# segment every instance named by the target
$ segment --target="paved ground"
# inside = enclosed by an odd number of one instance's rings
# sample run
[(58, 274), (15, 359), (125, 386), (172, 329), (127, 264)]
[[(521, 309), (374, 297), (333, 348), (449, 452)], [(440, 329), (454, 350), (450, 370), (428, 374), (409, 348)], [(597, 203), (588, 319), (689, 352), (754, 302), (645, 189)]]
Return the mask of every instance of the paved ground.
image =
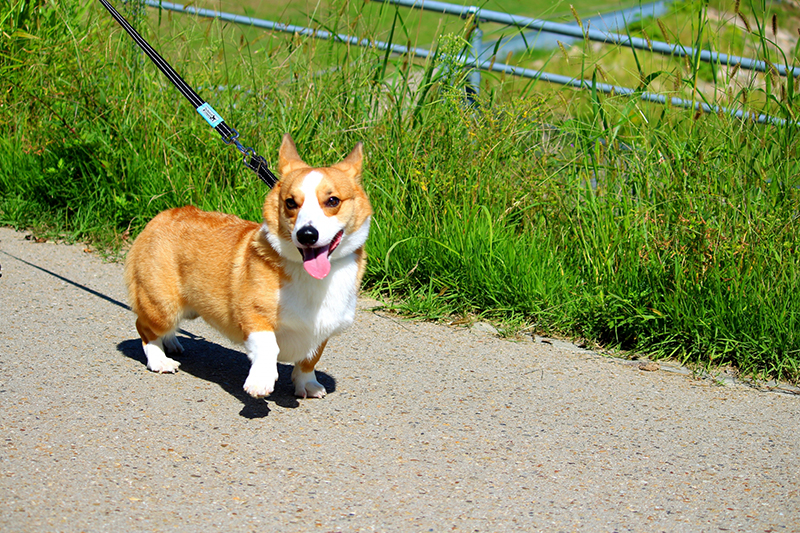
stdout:
[(465, 329), (404, 321), (375, 310), (364, 300), (352, 330), (330, 342), (319, 368), (330, 394), (323, 400), (294, 400), (287, 367), (283, 367), (277, 392), (265, 400), (252, 400), (241, 391), (248, 367), (246, 356), (200, 321), (187, 322), (181, 371), (173, 376), (148, 373), (125, 299), (120, 264), (105, 264), (81, 247), (26, 241), (23, 234), (0, 228), (0, 528), (4, 531), (346, 531), (800, 531), (800, 397), (717, 385), (663, 372), (644, 372), (563, 343), (510, 342)]

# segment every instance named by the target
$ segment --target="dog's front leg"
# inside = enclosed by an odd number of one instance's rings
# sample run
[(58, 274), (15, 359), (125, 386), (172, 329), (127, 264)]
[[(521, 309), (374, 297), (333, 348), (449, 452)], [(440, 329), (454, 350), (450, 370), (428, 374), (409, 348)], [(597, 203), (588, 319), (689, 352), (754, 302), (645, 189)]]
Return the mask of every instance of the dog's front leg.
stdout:
[(317, 381), (315, 371), (315, 366), (318, 362), (327, 343), (325, 339), (317, 349), (312, 357), (301, 361), (295, 364), (292, 374), (292, 380), (295, 386), (295, 395), (302, 398), (323, 398), (327, 393), (325, 387)]
[(251, 361), (251, 368), (244, 384), (244, 390), (250, 395), (256, 398), (265, 397), (272, 393), (278, 378), (277, 361), (279, 350), (275, 334), (271, 331), (258, 331), (249, 334), (244, 344), (247, 352), (248, 357)]

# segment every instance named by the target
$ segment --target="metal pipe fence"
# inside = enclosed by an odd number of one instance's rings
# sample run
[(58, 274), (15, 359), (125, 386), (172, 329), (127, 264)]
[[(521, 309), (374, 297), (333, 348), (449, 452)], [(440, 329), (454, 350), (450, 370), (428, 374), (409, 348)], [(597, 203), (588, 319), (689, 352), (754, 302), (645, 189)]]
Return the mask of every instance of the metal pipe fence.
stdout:
[[(673, 106), (709, 113), (728, 115), (740, 119), (781, 126), (788, 124), (796, 126), (800, 124), (766, 114), (746, 111), (708, 103), (663, 95), (620, 86), (582, 79), (480, 59), (479, 42), (483, 35), (478, 27), (473, 33), (472, 52), (469, 56), (456, 58), (456, 63), (474, 69), (471, 75), (470, 82), (475, 90), (480, 82), (478, 70), (485, 70), (582, 89), (589, 89), (605, 94), (635, 96), (644, 101), (659, 104), (669, 103)], [(268, 30), (294, 34), (379, 50), (425, 59), (434, 58), (435, 52), (424, 48), (410, 47), (300, 26), (286, 24), (157, 0), (139, 0), (146, 6), (246, 25)], [(542, 28), (557, 33), (563, 30), (583, 38), (582, 29), (578, 35), (571, 26), (482, 10), (476, 7), (465, 7), (439, 2), (420, 2), (413, 0), (372, 0), (379, 2), (426, 9), (466, 17), (476, 17), (475, 21), (492, 19), (493, 22), (508, 23), (512, 21), (531, 27), (534, 22), (543, 24)], [(752, 68), (759, 71), (758, 61), (732, 56), (724, 57), (739, 60), (740, 68)], [(632, 47), (636, 42), (626, 36), (601, 32), (603, 36), (609, 35), (626, 38)], [(792, 75), (800, 75), (800, 69), (792, 69)], [(685, 52), (693, 49), (680, 48)]]

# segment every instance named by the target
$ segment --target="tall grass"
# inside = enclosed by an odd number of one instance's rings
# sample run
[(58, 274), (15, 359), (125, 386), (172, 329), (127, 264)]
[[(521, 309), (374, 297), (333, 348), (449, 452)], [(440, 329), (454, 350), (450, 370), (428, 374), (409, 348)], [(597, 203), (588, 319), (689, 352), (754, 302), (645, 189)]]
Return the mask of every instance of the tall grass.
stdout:
[[(800, 377), (798, 175), (796, 126), (761, 126), (723, 116), (697, 116), (685, 110), (648, 106), (627, 98), (552, 89), (489, 77), (475, 107), (464, 104), (465, 73), (451, 59), (463, 48), (465, 34), (442, 37), (437, 58), (421, 63), (369, 50), (281, 35), (262, 35), (213, 22), (150, 12), (148, 19), (132, 14), (143, 33), (180, 72), (208, 99), (259, 153), (274, 161), (281, 134), (291, 131), (309, 164), (327, 164), (343, 156), (357, 140), (364, 140), (369, 157), (364, 180), (375, 208), (366, 283), (409, 314), (431, 318), (476, 314), (553, 334), (583, 336), (605, 344), (707, 365), (733, 364), (746, 373), (792, 379)], [(159, 210), (188, 203), (257, 220), (266, 190), (241, 164), (236, 151), (226, 147), (96, 5), (14, 0), (3, 22), (7, 36), (0, 51), (0, 75), (9, 82), (0, 95), (0, 223), (121, 247)], [(386, 7), (370, 18), (348, 19), (347, 9), (332, 9), (332, 18), (317, 17), (327, 28), (386, 39), (377, 28), (390, 28), (399, 41), (414, 33), (401, 13)], [(796, 93), (786, 80), (776, 80), (761, 91), (771, 109), (792, 121), (797, 114)]]

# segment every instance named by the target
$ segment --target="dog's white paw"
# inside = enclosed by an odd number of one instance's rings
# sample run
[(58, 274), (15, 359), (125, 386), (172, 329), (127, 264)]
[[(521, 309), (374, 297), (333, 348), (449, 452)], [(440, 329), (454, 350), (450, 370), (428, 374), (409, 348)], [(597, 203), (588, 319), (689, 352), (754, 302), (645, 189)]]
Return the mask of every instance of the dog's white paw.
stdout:
[(295, 386), (295, 396), (303, 398), (322, 398), (326, 396), (327, 392), (324, 386), (316, 381), (311, 381), (302, 386)]
[(167, 353), (172, 353), (181, 354), (185, 352), (183, 347), (175, 335), (168, 335), (163, 338), (163, 344), (164, 348)]
[(325, 387), (316, 380), (315, 373), (314, 371), (306, 373), (301, 371), (295, 370), (293, 373), (292, 377), (295, 387), (295, 396), (302, 398), (323, 398), (327, 393)]
[(165, 357), (162, 361), (155, 362), (155, 363), (148, 361), (147, 368), (153, 372), (162, 373), (176, 373), (181, 363), (170, 358)]
[(257, 398), (266, 397), (274, 391), (275, 383), (278, 378), (277, 366), (272, 372), (264, 370), (260, 371), (253, 367), (250, 372), (244, 384), (244, 390), (252, 397)]
[(147, 360), (147, 368), (153, 372), (162, 373), (173, 373), (177, 372), (180, 363), (166, 356), (163, 350), (163, 345), (160, 339), (144, 346), (144, 350)]

